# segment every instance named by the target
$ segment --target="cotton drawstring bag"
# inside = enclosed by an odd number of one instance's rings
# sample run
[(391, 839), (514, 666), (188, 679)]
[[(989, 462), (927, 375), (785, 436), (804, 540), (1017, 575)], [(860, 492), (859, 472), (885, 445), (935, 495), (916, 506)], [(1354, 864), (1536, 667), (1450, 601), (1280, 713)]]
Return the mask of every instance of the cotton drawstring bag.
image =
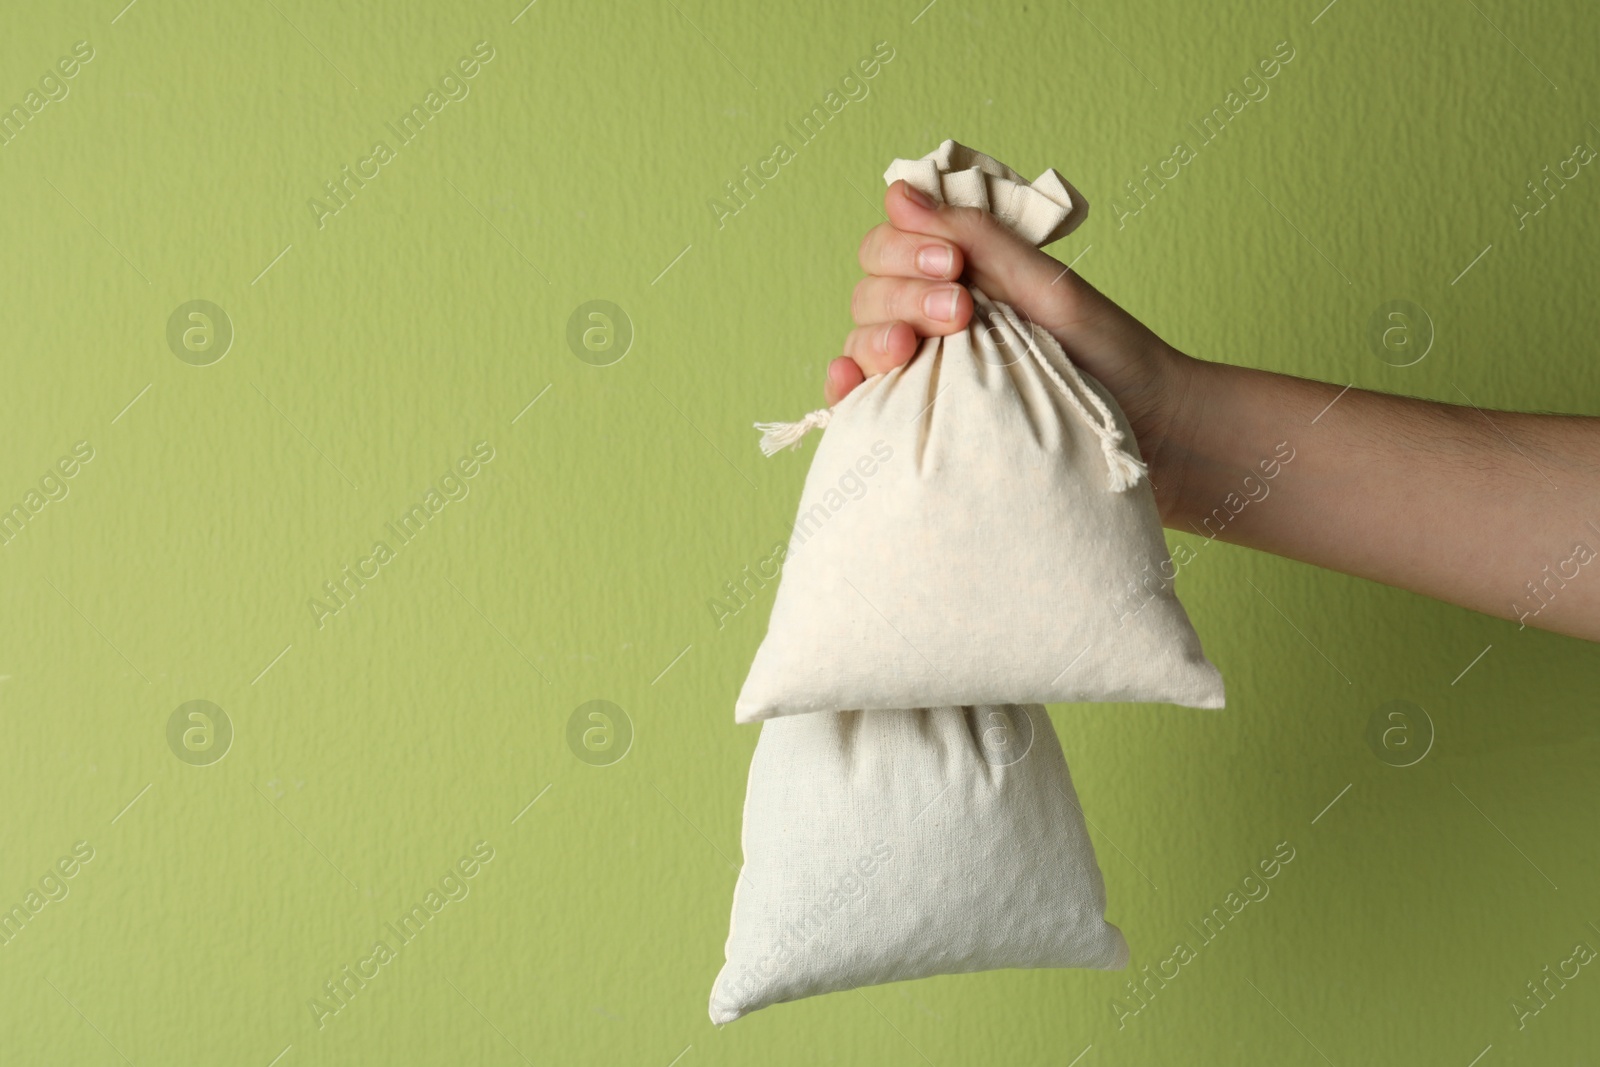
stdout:
[(709, 1017), (719, 1025), (771, 1004), (891, 981), (1002, 968), (1074, 967), (1120, 970), (1129, 957), (1121, 931), (1105, 921), (1104, 883), (1056, 733), (1043, 707), (1032, 705), (817, 713), (764, 721), (750, 770), (742, 837), (744, 865), (736, 884), (725, 964), (713, 986)]
[[(768, 627), (735, 707), (739, 723), (814, 711), (1100, 701), (1163, 702), (1202, 708), (1222, 707), (1224, 689), (1172, 587), (1174, 574), (1153, 495), (1128, 422), (1108, 391), (1074, 365), (1052, 335), (970, 285), (976, 312), (966, 331), (927, 339), (911, 362), (865, 381), (836, 405), (792, 424), (758, 424), (767, 454), (798, 445), (808, 429), (824, 429), (808, 474)], [(904, 180), (940, 202), (984, 208), (1036, 246), (1054, 241), (1078, 225), (1088, 208), (1054, 169), (1032, 182), (987, 156), (947, 140), (923, 160), (896, 160), (883, 177)]]

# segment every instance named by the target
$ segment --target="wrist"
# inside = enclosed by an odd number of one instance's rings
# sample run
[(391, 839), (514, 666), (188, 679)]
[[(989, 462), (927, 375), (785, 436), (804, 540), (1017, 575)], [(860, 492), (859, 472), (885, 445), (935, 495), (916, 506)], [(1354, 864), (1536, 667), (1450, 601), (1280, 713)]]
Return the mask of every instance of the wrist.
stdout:
[(1217, 377), (1231, 368), (1191, 357), (1164, 343), (1159, 357), (1165, 409), (1159, 419), (1160, 433), (1148, 442), (1142, 442), (1156, 503), (1164, 526), (1177, 529), (1187, 529), (1195, 511), (1191, 497), (1197, 481), (1193, 471), (1195, 458), (1204, 453), (1201, 435), (1214, 401)]

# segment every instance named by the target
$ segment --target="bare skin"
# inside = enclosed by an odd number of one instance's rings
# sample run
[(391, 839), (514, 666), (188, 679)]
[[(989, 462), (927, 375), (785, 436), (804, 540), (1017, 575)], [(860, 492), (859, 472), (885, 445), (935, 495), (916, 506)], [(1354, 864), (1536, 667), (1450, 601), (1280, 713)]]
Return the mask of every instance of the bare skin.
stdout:
[[(1136, 433), (1165, 526), (1210, 536), (1413, 591), (1534, 627), (1600, 642), (1600, 418), (1493, 411), (1372, 392), (1201, 360), (1179, 352), (1061, 263), (1023, 241), (979, 209), (937, 206), (901, 181), (885, 193), (889, 221), (867, 232), (859, 253), (865, 276), (851, 299), (855, 328), (827, 372), (825, 395), (831, 406), (866, 379), (910, 361), (923, 338), (964, 330), (974, 310), (965, 282), (1016, 308), (1054, 335), (1073, 359), (1114, 393)], [(1294, 454), (1259, 503), (1234, 511), (1285, 442)]]

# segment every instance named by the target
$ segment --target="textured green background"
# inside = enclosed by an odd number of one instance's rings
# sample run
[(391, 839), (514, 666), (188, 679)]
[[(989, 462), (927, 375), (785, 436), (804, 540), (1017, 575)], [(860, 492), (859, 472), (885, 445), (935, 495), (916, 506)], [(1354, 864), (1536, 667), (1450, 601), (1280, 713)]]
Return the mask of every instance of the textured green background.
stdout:
[[(0, 45), (0, 104), (18, 103), (79, 39), (95, 56), (0, 152), (5, 387), (0, 397), (0, 503), (15, 504), (81, 439), (95, 456), (0, 552), (5, 773), (0, 779), (0, 905), (10, 909), (80, 840), (95, 856), (0, 952), (0, 1060), (9, 1063), (619, 1063), (1438, 1064), (1563, 1063), (1600, 1041), (1600, 968), (1586, 967), (1519, 1030), (1511, 998), (1600, 932), (1595, 648), (1222, 544), (1200, 547), (1179, 588), (1230, 689), (1227, 712), (1117, 706), (1054, 708), (1134, 965), (1155, 964), (1281, 840), (1296, 860), (1123, 1029), (1111, 1005), (1129, 975), (1060, 971), (948, 977), (781, 1005), (718, 1032), (704, 1009), (726, 931), (746, 767), (758, 730), (732, 724), (733, 699), (764, 627), (771, 591), (719, 630), (707, 602), (787, 531), (806, 459), (761, 459), (750, 422), (808, 411), (845, 332), (858, 236), (878, 220), (883, 167), (955, 137), (1030, 173), (1057, 166), (1094, 204), (1089, 223), (1053, 250), (1185, 350), (1218, 359), (1484, 406), (1600, 412), (1593, 288), (1600, 176), (1591, 165), (1521, 230), (1513, 203), (1582, 141), (1598, 148), (1600, 15), (1583, 3), (1110, 4), (748, 5), (691, 0), (621, 4), (311, 4), (97, 0), (7, 9)], [(307, 602), (479, 440), (495, 458), (347, 608), (318, 628)], [(495, 850), (470, 887), (319, 1030), (308, 1003), (479, 840)], [(306, 205), (479, 40), (495, 59), (324, 228)], [(721, 229), (707, 202), (882, 41), (895, 50), (870, 87)], [(1284, 39), (1296, 57), (1165, 190), (1117, 227), (1125, 183), (1156, 162)], [(1438, 734), (1422, 763), (1388, 767), (1362, 739), (1370, 715), (1391, 699), (1424, 707)], [(1428, 310), (1437, 338), (1418, 365), (1389, 367), (1366, 342), (1373, 309), (1404, 297)], [(637, 735), (622, 762), (586, 766), (564, 740), (568, 715), (592, 698), (625, 708)], [(225, 359), (195, 368), (168, 350), (167, 317), (193, 298), (220, 304), (237, 332)], [(223, 706), (237, 734), (220, 763), (190, 767), (168, 750), (167, 719), (193, 698)], [(637, 330), (626, 359), (595, 368), (568, 349), (568, 316), (595, 298), (617, 302)]]

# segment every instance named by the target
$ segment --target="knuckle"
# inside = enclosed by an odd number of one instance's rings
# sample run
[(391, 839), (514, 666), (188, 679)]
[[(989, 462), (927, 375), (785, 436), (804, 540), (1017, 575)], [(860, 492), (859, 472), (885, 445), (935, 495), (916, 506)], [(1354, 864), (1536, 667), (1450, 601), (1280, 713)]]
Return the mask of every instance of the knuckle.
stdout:
[(975, 230), (984, 228), (990, 223), (994, 221), (994, 216), (989, 212), (981, 208), (966, 206), (953, 206), (946, 209), (952, 221), (965, 229)]
[(867, 302), (870, 297), (870, 278), (864, 278), (857, 282), (852, 292), (850, 305), (853, 319), (859, 324), (864, 323)]
[(864, 235), (858, 252), (858, 256), (861, 267), (870, 273), (881, 269), (885, 256), (885, 249), (895, 231), (888, 223), (880, 223), (872, 228)]
[(858, 327), (856, 350), (863, 357), (870, 359), (881, 353), (881, 346), (879, 340), (883, 327), (877, 325)]
[(863, 236), (858, 247), (858, 261), (863, 269), (870, 269), (870, 265), (873, 260), (873, 253), (883, 227), (881, 224), (868, 230)]
[(906, 317), (905, 311), (908, 301), (910, 285), (903, 281), (898, 281), (887, 288), (883, 300), (885, 316), (888, 321), (896, 321)]

